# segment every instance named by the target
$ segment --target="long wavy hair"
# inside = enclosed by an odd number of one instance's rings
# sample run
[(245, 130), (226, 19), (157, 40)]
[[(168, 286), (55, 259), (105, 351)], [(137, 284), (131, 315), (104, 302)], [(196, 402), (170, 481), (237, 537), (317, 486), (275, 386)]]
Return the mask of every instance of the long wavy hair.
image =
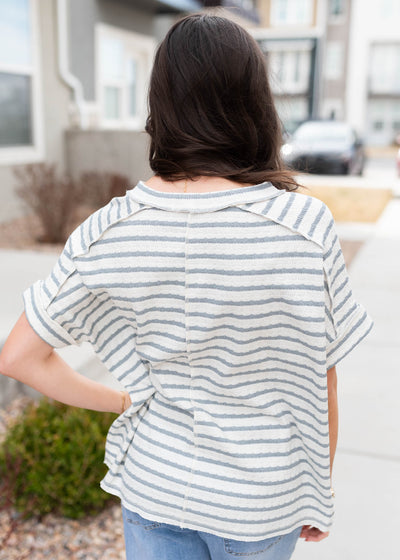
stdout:
[(196, 14), (183, 18), (172, 27), (158, 48), (151, 76), (148, 101), (149, 113), (146, 124), (146, 130), (151, 137), (149, 157), (150, 165), (155, 174), (168, 181), (205, 176), (223, 177), (242, 184), (257, 184), (270, 180), (278, 189), (295, 190), (298, 186), (291, 172), (284, 167), (280, 154), (282, 139), (281, 123), (275, 107), (269, 83), (265, 57), (254, 39), (240, 26), (228, 19), (212, 15)]

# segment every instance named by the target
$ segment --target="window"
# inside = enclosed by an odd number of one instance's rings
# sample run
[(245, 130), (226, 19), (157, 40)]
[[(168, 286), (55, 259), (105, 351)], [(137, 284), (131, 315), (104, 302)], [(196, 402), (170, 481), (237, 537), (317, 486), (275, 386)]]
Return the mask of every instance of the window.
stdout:
[(98, 80), (98, 97), (101, 107), (102, 122), (105, 127), (114, 126), (135, 129), (143, 127), (146, 115), (145, 106), (147, 84), (152, 62), (155, 45), (154, 40), (150, 37), (129, 32), (101, 24), (98, 28), (97, 36), (98, 54), (97, 70)]
[(12, 73), (0, 72), (0, 147), (24, 146), (32, 144), (32, 120), (30, 98), (31, 100), (31, 86), (30, 77)]
[(110, 37), (104, 37), (100, 45), (100, 64), (103, 87), (103, 113), (106, 119), (116, 119), (120, 118), (121, 93), (123, 86), (123, 61), (124, 55), (122, 42), (117, 39)]
[(271, 0), (271, 25), (275, 26), (290, 25), (313, 25), (313, 0)]
[(300, 83), (301, 59), (301, 53), (297, 50), (294, 54), (294, 65), (293, 82), (297, 84)]
[(331, 80), (336, 80), (341, 78), (343, 73), (343, 59), (344, 57), (343, 46), (340, 42), (332, 41), (327, 44), (325, 61), (324, 70), (324, 75), (326, 79)]
[(280, 119), (282, 120), (285, 131), (291, 135), (299, 125), (310, 116), (308, 112), (308, 100), (305, 98), (276, 98), (275, 103)]
[(310, 73), (311, 65), (311, 53), (307, 50), (288, 50), (280, 51), (276, 50), (270, 52), (271, 67), (276, 83), (272, 79), (272, 88), (275, 93), (307, 93), (309, 86)]
[(380, 94), (400, 94), (400, 43), (398, 44), (377, 44), (372, 46), (370, 74), (370, 89), (371, 93)]
[(255, 1), (253, 0), (236, 0), (235, 3), (236, 4), (241, 7), (245, 10), (251, 11), (256, 9)]
[(40, 158), (40, 153), (38, 123), (38, 82), (35, 45), (34, 38), (33, 12), (34, 4), (33, 0), (0, 0), (0, 162), (5, 163), (16, 163)]
[(134, 116), (138, 114), (138, 97), (137, 93), (138, 87), (138, 61), (134, 59), (130, 59), (128, 65), (128, 76), (129, 98), (129, 103), (128, 112), (130, 116)]
[(329, 0), (329, 15), (332, 17), (339, 17), (344, 15), (346, 6), (345, 7), (346, 1), (347, 0)]
[(367, 107), (367, 126), (368, 134), (366, 141), (372, 145), (390, 145), (398, 135), (400, 131), (400, 100), (387, 98), (380, 99), (369, 99)]
[(285, 57), (285, 52), (281, 51), (275, 51), (268, 55), (270, 62), (271, 72), (272, 74), (271, 79), (272, 77), (271, 87), (275, 90), (275, 83), (276, 83), (278, 91), (281, 86), (283, 79), (283, 72)]

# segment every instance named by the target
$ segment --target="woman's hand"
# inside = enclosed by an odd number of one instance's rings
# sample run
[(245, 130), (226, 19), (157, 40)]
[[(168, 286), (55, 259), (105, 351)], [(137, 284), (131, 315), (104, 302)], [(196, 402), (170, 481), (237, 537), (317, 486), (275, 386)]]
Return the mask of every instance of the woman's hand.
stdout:
[(330, 532), (323, 532), (317, 528), (309, 525), (304, 525), (301, 532), (300, 537), (305, 539), (305, 541), (314, 542), (318, 542), (328, 537), (329, 533)]

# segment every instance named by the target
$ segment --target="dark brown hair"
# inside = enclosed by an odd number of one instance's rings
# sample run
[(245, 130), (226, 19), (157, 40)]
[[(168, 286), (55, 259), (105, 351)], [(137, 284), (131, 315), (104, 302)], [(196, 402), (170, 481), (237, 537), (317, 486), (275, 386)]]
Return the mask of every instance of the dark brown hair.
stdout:
[(281, 124), (275, 108), (268, 80), (265, 58), (255, 40), (242, 27), (227, 19), (218, 16), (199, 14), (183, 18), (171, 28), (157, 50), (150, 83), (149, 96), (149, 114), (145, 128), (151, 137), (150, 150), (150, 165), (153, 171), (165, 180), (170, 181), (201, 176), (219, 176), (244, 184), (256, 184), (269, 180), (279, 189), (294, 190), (298, 186), (290, 172), (284, 168), (280, 155), (280, 149), (282, 141)]

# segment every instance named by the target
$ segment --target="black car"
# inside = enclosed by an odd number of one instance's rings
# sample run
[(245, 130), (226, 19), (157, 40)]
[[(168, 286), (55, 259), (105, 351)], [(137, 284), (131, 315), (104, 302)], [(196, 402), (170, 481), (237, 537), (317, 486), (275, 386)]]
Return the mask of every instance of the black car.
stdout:
[(311, 173), (326, 174), (362, 175), (365, 161), (365, 154), (363, 144), (354, 131), (347, 123), (335, 121), (307, 121), (299, 126), (292, 136), (281, 148), (282, 157), (286, 165), (294, 170)]

